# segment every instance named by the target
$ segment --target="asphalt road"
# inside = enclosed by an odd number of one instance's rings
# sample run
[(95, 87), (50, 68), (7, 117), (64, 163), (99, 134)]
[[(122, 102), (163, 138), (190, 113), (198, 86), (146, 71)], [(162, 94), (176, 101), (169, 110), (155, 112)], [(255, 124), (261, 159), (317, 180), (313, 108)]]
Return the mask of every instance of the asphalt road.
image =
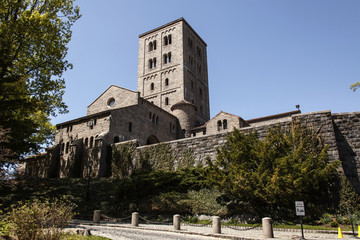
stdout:
[(136, 229), (104, 227), (104, 226), (98, 227), (100, 226), (90, 226), (86, 228), (91, 230), (93, 235), (101, 236), (109, 238), (113, 240), (171, 240), (213, 240), (217, 239), (220, 240), (224, 238), (218, 238), (202, 236), (179, 233), (145, 230), (140, 230)]

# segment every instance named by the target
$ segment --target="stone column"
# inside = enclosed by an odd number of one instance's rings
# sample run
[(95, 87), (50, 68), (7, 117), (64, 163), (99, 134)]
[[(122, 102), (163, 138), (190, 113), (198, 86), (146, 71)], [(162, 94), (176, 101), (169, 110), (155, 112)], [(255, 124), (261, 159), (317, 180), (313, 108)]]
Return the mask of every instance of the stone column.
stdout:
[(213, 230), (213, 233), (216, 234), (220, 234), (221, 232), (221, 224), (220, 217), (216, 216), (213, 216), (212, 226)]
[(139, 213), (135, 212), (133, 213), (132, 214), (131, 225), (134, 226), (138, 226), (139, 224)]
[(178, 215), (174, 215), (173, 218), (173, 222), (174, 230), (180, 230), (180, 215), (176, 214)]
[(96, 223), (100, 223), (100, 221), (101, 211), (99, 210), (94, 210), (93, 218), (93, 222)]
[(268, 217), (264, 217), (266, 218), (262, 218), (262, 222), (263, 234), (264, 238), (274, 238), (273, 230), (272, 225), (272, 219)]

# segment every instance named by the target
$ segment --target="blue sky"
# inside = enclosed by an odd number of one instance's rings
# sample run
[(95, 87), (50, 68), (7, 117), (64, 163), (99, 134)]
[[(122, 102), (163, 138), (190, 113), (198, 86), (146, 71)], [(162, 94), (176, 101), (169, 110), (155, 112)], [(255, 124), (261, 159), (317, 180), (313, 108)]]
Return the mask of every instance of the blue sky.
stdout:
[(354, 93), (349, 88), (350, 84), (360, 80), (360, 0), (225, 0), (221, 1), (201, 0), (164, 1), (160, 0), (145, 1), (141, 0), (76, 0), (81, 9), (82, 18), (75, 24), (67, 58), (75, 67), (65, 73), (66, 87), (64, 100), (69, 107), (69, 113), (55, 118), (51, 121), (56, 124), (86, 115), (86, 107), (112, 84), (136, 90), (137, 78), (138, 38), (140, 34), (182, 17), (188, 22), (207, 44), (209, 85), (210, 91), (210, 108), (212, 117), (222, 110), (249, 119), (295, 110), (298, 103), (303, 113), (330, 109), (333, 113), (359, 111), (360, 91)]

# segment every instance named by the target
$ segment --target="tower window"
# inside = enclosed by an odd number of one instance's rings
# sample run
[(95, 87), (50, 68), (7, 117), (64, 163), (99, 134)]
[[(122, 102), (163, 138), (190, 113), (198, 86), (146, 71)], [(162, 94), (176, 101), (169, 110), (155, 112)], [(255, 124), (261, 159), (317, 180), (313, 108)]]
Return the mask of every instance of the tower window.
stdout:
[(198, 46), (197, 48), (197, 54), (201, 59), (201, 57), (202, 53), (201, 55), (201, 50)]
[(150, 90), (154, 90), (154, 83), (151, 83), (150, 88)]
[(188, 45), (191, 49), (193, 45), (192, 39), (191, 41), (191, 38), (188, 38)]
[(151, 59), (149, 59), (149, 69), (152, 69), (153, 67), (153, 60)]
[(165, 80), (165, 86), (168, 86), (169, 84), (169, 79), (167, 77)]
[(85, 143), (84, 144), (86, 148), (88, 145), (88, 138), (85, 138)]
[(172, 61), (171, 56), (171, 52), (167, 53), (169, 54), (165, 54), (163, 55), (164, 59), (164, 64), (170, 63)]
[(149, 69), (155, 68), (156, 66), (156, 58), (152, 58), (154, 59), (149, 59)]
[(149, 51), (157, 50), (156, 49), (156, 40), (155, 40), (149, 43)]
[(159, 122), (159, 117), (157, 115), (156, 120), (155, 124), (156, 123), (157, 125)]
[(169, 35), (164, 37), (164, 44), (165, 46), (171, 44), (172, 42), (172, 37), (170, 33)]
[(152, 118), (152, 122), (155, 123), (155, 114), (153, 114)]
[(227, 120), (225, 118), (223, 121), (223, 128), (224, 130), (227, 129)]
[(165, 105), (169, 105), (169, 98), (167, 96), (165, 99)]
[(218, 131), (221, 131), (222, 129), (222, 123), (220, 119), (217, 123)]
[(129, 127), (128, 125), (129, 129), (128, 128), (129, 132), (132, 132), (132, 122), (129, 122)]

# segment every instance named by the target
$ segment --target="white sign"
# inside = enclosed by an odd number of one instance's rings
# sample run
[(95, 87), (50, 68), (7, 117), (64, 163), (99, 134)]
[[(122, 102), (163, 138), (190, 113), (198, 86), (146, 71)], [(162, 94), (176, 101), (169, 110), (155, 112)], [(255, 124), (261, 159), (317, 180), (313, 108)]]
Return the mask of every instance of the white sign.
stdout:
[(305, 211), (304, 202), (302, 201), (295, 201), (296, 215), (299, 216), (305, 216)]

